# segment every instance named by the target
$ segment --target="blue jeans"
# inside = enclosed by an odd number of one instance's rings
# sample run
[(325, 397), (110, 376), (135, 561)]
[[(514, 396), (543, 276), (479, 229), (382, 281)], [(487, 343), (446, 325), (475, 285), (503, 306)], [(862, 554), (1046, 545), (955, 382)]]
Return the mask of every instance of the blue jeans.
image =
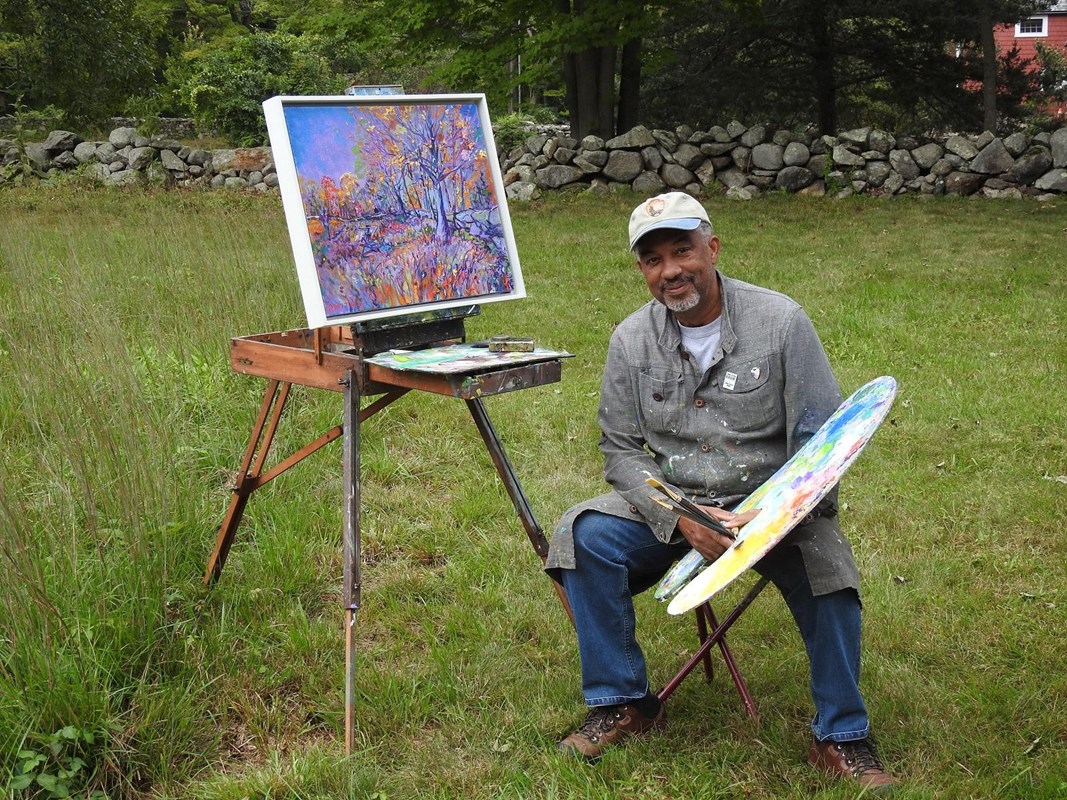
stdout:
[[(636, 638), (633, 596), (657, 583), (672, 563), (689, 551), (689, 543), (663, 544), (644, 523), (587, 510), (574, 523), (576, 569), (558, 571), (575, 617), (585, 701), (590, 706), (617, 704), (640, 698), (650, 692), (644, 656)], [(813, 597), (799, 549), (788, 545), (775, 550), (756, 565), (756, 570), (770, 578), (781, 592), (797, 624), (809, 658), (811, 693), (816, 712), (811, 726), (817, 740), (849, 741), (867, 737), (869, 728), (867, 712), (858, 685), (860, 670), (860, 601), (855, 591), (848, 589)]]

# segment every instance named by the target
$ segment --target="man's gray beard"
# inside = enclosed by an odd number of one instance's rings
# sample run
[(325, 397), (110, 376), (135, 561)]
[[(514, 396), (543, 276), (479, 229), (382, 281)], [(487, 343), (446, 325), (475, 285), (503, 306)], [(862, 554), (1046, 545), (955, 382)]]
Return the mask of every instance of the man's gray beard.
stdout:
[(682, 313), (690, 310), (696, 307), (700, 302), (701, 298), (698, 292), (694, 291), (689, 295), (683, 298), (677, 299), (664, 299), (664, 305), (670, 310), (675, 313)]

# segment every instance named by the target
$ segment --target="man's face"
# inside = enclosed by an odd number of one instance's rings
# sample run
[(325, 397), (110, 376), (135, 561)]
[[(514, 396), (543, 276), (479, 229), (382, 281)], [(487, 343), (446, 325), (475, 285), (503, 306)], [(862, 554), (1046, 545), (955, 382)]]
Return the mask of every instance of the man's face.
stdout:
[(640, 239), (636, 247), (637, 259), (649, 289), (653, 296), (673, 312), (680, 323), (687, 326), (709, 324), (720, 314), (719, 294), (715, 266), (719, 249), (719, 240), (713, 236), (706, 243), (700, 230), (687, 231), (675, 229), (662, 229), (651, 232)]

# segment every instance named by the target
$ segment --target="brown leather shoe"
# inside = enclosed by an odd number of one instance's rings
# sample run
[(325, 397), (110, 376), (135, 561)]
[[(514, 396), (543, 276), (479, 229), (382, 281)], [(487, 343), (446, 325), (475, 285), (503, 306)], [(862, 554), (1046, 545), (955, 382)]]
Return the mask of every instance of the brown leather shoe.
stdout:
[(589, 711), (580, 727), (561, 741), (559, 746), (561, 750), (578, 754), (588, 759), (595, 759), (600, 757), (604, 749), (630, 735), (640, 735), (650, 731), (663, 729), (666, 725), (665, 708), (661, 703), (658, 714), (653, 718), (647, 717), (631, 704), (592, 707)]
[(884, 765), (874, 750), (873, 743), (869, 738), (859, 740), (842, 742), (826, 741), (813, 741), (808, 756), (808, 763), (823, 771), (836, 776), (855, 780), (866, 789), (876, 793), (886, 793), (892, 790), (895, 784), (893, 777), (886, 771)]

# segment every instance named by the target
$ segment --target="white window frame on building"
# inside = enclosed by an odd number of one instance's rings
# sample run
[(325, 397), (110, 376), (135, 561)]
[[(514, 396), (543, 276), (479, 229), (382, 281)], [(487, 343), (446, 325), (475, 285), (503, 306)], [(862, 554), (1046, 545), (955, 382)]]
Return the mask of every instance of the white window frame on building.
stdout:
[[(1019, 21), (1015, 26), (1015, 34), (1016, 38), (1048, 37), (1048, 15), (1035, 15)], [(1037, 25), (1041, 26), (1039, 30), (1033, 30)]]

